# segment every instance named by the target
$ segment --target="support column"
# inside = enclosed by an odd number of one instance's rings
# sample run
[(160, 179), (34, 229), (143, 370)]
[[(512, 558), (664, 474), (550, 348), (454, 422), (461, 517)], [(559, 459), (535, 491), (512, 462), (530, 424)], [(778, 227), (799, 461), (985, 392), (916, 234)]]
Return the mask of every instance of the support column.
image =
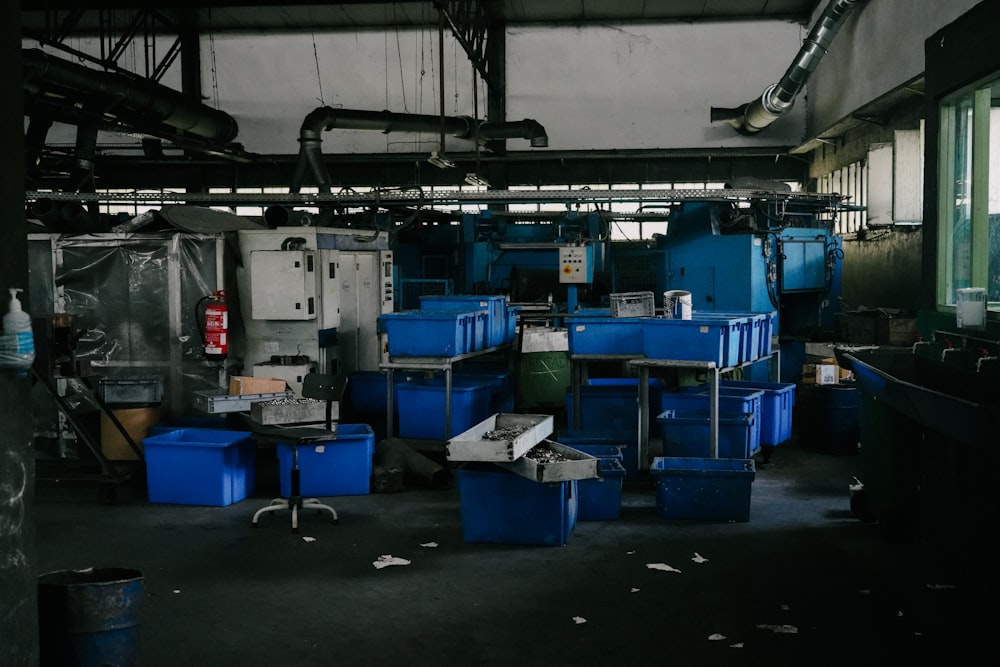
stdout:
[[(39, 648), (33, 500), (35, 474), (29, 374), (0, 369), (0, 399), (4, 417), (0, 421), (0, 592), (0, 663), (14, 667), (33, 667), (39, 663)], [(0, 13), (0, 86), (5, 92), (5, 103), (0, 106), (0, 143), (8, 157), (0, 183), (0, 290), (5, 296), (9, 287), (23, 287), (22, 299), (26, 312), (32, 313), (28, 290), (27, 225), (25, 215), (24, 129), (20, 18), (19, 3), (3, 3)], [(7, 301), (4, 297), (1, 309), (6, 313)]]

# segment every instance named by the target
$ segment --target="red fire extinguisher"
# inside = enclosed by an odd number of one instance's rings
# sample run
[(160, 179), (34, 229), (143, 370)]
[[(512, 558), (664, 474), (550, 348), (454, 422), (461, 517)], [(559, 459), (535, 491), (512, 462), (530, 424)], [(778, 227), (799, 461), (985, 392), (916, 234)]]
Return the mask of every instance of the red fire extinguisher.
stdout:
[(228, 310), (226, 302), (225, 290), (217, 290), (211, 296), (203, 297), (201, 301), (206, 302), (203, 318), (204, 325), (203, 330), (204, 354), (208, 359), (225, 359), (228, 352)]

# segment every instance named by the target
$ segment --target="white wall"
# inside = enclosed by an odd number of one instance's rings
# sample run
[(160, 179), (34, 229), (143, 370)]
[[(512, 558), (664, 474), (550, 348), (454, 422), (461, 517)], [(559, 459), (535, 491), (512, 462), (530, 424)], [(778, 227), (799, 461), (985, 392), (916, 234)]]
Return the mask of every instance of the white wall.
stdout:
[(759, 96), (767, 86), (778, 80), (799, 48), (805, 32), (799, 24), (776, 21), (759, 22), (722, 22), (706, 24), (627, 25), (572, 28), (510, 28), (507, 39), (508, 118), (532, 117), (542, 123), (548, 132), (551, 149), (707, 148), (761, 145), (765, 146), (798, 145), (804, 133), (804, 105), (794, 109), (759, 137), (743, 137), (724, 123), (710, 123), (710, 107), (736, 107)]
[[(808, 89), (792, 110), (758, 135), (744, 138), (726, 124), (710, 122), (710, 107), (736, 107), (757, 98), (767, 86), (779, 79), (794, 59), (811, 26), (781, 21), (721, 22), (698, 24), (628, 24), (575, 27), (511, 27), (507, 36), (508, 120), (535, 119), (547, 129), (550, 148), (537, 150), (764, 147), (798, 145), (870, 101), (922, 73), (924, 39), (977, 3), (973, 0), (869, 0), (855, 10), (812, 77)], [(438, 115), (440, 82), (437, 29), (420, 30), (206, 36), (202, 41), (204, 103), (232, 114), (240, 125), (238, 141), (253, 153), (297, 154), (299, 128), (307, 113), (322, 105), (363, 110)], [(438, 148), (439, 133), (414, 134), (334, 129), (324, 134), (323, 152), (427, 152)], [(449, 34), (445, 40), (445, 115), (475, 115), (471, 64)], [(448, 136), (446, 150), (471, 150), (471, 143)], [(478, 117), (486, 118), (486, 90), (479, 83)], [(527, 140), (509, 139), (509, 150), (530, 150)], [(176, 63), (164, 81), (176, 86), (180, 64)], [(71, 144), (75, 139), (73, 127), (51, 132), (63, 132), (62, 140)]]
[(812, 76), (808, 87), (809, 137), (815, 136), (868, 103), (921, 75), (925, 69), (924, 44), (927, 38), (978, 4), (978, 0), (868, 0), (856, 8), (847, 20)]

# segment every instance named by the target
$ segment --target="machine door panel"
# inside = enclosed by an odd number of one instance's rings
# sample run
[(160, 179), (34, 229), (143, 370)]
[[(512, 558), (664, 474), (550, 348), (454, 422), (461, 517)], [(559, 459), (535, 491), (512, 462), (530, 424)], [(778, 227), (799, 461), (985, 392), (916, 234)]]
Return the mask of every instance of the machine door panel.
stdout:
[(784, 292), (812, 290), (821, 290), (825, 288), (825, 243), (823, 239), (789, 239), (785, 238), (782, 244), (781, 285)]
[(251, 318), (261, 320), (311, 320), (316, 318), (316, 299), (315, 254), (311, 251), (284, 250), (270, 251), (259, 250), (250, 253)]

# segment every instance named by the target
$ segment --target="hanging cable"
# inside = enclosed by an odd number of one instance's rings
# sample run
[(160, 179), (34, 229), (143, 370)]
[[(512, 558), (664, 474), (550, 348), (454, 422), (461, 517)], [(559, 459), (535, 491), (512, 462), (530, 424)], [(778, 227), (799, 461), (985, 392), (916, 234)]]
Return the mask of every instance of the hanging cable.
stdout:
[[(322, 84), (322, 80), (318, 56), (318, 52), (314, 29), (311, 32), (312, 43), (314, 54), (314, 59), (316, 71), (319, 94), (319, 101), (321, 106), (326, 106), (323, 93)], [(311, 9), (309, 10), (309, 20), (311, 26), (313, 23), (311, 16)]]

